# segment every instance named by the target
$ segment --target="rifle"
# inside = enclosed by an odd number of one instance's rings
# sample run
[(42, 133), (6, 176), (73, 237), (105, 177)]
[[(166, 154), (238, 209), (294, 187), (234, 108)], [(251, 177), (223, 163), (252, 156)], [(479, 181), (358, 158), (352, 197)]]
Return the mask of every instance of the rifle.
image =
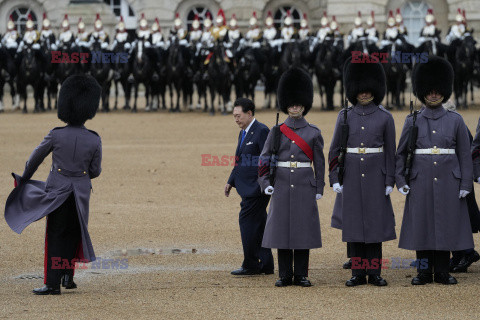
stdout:
[(418, 135), (418, 128), (416, 125), (416, 120), (418, 111), (413, 111), (413, 102), (411, 99), (410, 104), (410, 114), (413, 115), (413, 121), (412, 125), (409, 129), (408, 138), (407, 153), (407, 157), (405, 163), (404, 177), (407, 185), (409, 185), (410, 178), (413, 159), (416, 147), (416, 143)]
[(274, 185), (276, 173), (278, 152), (280, 147), (280, 143), (281, 133), (279, 125), (279, 114), (277, 111), (276, 120), (276, 125), (272, 128), (273, 141), (272, 147), (270, 151), (271, 154), (269, 164), (269, 178), (270, 184), (273, 188)]
[(345, 164), (345, 157), (347, 149), (347, 145), (349, 132), (349, 127), (347, 121), (348, 102), (346, 98), (343, 105), (344, 115), (344, 120), (342, 125), (341, 123), (341, 139), (340, 152), (338, 158), (338, 166), (337, 168), (339, 184), (343, 186), (343, 181), (345, 169), (344, 162)]

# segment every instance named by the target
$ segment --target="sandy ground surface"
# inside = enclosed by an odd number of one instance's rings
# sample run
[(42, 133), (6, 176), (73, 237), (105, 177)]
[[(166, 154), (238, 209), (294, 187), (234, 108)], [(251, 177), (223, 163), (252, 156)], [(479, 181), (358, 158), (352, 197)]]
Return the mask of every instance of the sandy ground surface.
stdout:
[[(421, 319), (450, 318), (477, 319), (479, 310), (480, 264), (474, 264), (467, 274), (459, 274), (457, 286), (429, 285), (415, 288), (409, 284), (415, 269), (392, 269), (392, 261), (383, 273), (390, 286), (379, 288), (368, 285), (349, 289), (344, 284), (351, 272), (340, 268), (346, 260), (346, 250), (339, 231), (329, 227), (335, 192), (326, 187), (324, 198), (318, 201), (324, 248), (312, 250), (310, 261), (310, 278), (314, 285), (310, 288), (275, 288), (274, 283), (278, 274), (266, 276), (236, 277), (230, 275), (230, 271), (240, 266), (243, 257), (238, 222), (240, 197), (233, 191), (232, 196), (226, 199), (222, 192), (232, 166), (202, 166), (202, 153), (221, 157), (234, 155), (238, 130), (231, 116), (212, 116), (199, 112), (173, 114), (165, 112), (131, 114), (127, 112), (101, 113), (86, 125), (101, 134), (104, 154), (102, 175), (93, 181), (89, 230), (97, 256), (103, 259), (116, 259), (121, 268), (100, 269), (92, 267), (76, 271), (77, 290), (63, 290), (61, 296), (34, 296), (30, 290), (43, 284), (43, 253), (45, 225), (44, 220), (32, 224), (20, 236), (10, 230), (4, 220), (0, 220), (0, 319), (21, 318), (27, 319), (38, 318), (124, 319), (135, 318), (188, 319), (301, 319), (305, 318), (344, 319), (416, 318)], [(63, 125), (53, 113), (25, 115), (10, 111), (0, 115), (0, 203), (4, 203), (12, 187), (11, 171), (21, 173), (30, 153), (52, 127)], [(321, 128), (325, 142), (325, 156), (329, 148), (337, 112), (319, 112), (316, 97), (316, 110), (307, 115), (307, 120)], [(396, 240), (384, 244), (383, 256), (387, 259), (412, 259), (415, 252), (398, 249)], [(392, 198), (399, 235), (405, 198), (395, 189)], [(475, 130), (480, 113), (479, 108), (461, 112), (470, 129)], [(274, 124), (275, 114), (271, 111), (258, 111), (256, 118), (270, 126)], [(47, 177), (51, 161), (48, 157), (33, 178), (41, 180)], [(394, 111), (398, 140), (407, 111)], [(477, 198), (480, 198), (480, 188), (476, 188)], [(259, 96), (257, 105), (263, 104)]]

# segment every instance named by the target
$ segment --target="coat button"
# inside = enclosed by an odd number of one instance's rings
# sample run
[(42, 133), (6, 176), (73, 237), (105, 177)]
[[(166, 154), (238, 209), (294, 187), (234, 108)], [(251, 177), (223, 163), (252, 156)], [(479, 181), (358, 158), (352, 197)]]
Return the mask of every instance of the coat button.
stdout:
[(294, 155), (291, 155), (291, 158), (294, 158)]
[(84, 171), (83, 173), (85, 176), (86, 172), (86, 171)]
[(291, 188), (295, 187), (293, 186), (295, 185), (291, 185)]
[(364, 130), (365, 129), (362, 125), (361, 129)]
[(361, 146), (364, 146), (364, 143), (361, 143)]
[(292, 168), (291, 172), (293, 173), (294, 171)]
[(364, 158), (361, 158), (361, 161), (364, 161)]
[(435, 134), (437, 132), (434, 130), (431, 132)]
[(365, 177), (364, 173), (363, 175), (362, 173), (362, 177)]
[(437, 165), (437, 162), (434, 162), (434, 165)]
[(435, 177), (434, 180), (435, 181), (439, 180)]
[(61, 169), (58, 169), (58, 172), (61, 172)]
[(293, 145), (294, 143), (296, 142), (292, 140)]

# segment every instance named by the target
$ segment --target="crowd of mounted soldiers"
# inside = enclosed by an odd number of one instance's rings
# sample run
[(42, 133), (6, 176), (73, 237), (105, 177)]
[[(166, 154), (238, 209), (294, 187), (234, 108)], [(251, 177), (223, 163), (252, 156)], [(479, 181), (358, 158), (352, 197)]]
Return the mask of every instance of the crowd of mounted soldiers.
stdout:
[[(319, 30), (311, 30), (306, 13), (297, 24), (289, 11), (279, 24), (269, 11), (262, 26), (255, 11), (249, 21), (248, 31), (241, 33), (235, 13), (227, 23), (222, 8), (214, 19), (208, 11), (204, 19), (196, 15), (187, 28), (177, 13), (171, 28), (165, 36), (157, 18), (150, 24), (142, 13), (136, 32), (128, 32), (121, 16), (113, 38), (108, 35), (98, 13), (92, 31), (87, 32), (85, 24), (80, 17), (74, 32), (66, 14), (61, 24), (60, 33), (55, 36), (49, 18), (44, 13), (40, 32), (30, 15), (27, 21), (24, 35), (20, 34), (11, 16), (7, 24), (7, 31), (2, 37), (0, 51), (0, 112), (4, 111), (3, 96), (5, 84), (9, 84), (13, 110), (20, 109), (20, 97), (23, 103), (23, 112), (27, 112), (27, 85), (33, 86), (34, 112), (55, 109), (58, 86), (69, 76), (76, 73), (90, 73), (103, 88), (101, 110), (121, 109), (137, 111), (137, 100), (140, 83), (145, 87), (146, 111), (168, 109), (173, 112), (199, 109), (214, 114), (216, 110), (226, 114), (232, 110), (232, 99), (242, 96), (254, 99), (256, 89), (260, 83), (265, 96), (264, 108), (276, 107), (276, 91), (280, 74), (294, 66), (301, 67), (317, 78), (322, 110), (333, 110), (335, 106), (333, 97), (337, 85), (343, 98), (343, 65), (353, 52), (372, 55), (381, 53), (388, 59), (382, 63), (387, 77), (387, 96), (384, 105), (388, 108), (404, 106), (408, 93), (406, 78), (416, 61), (391, 61), (402, 53), (415, 57), (425, 53), (446, 57), (454, 67), (455, 75), (454, 86), (456, 105), (467, 107), (467, 92), (470, 87), (473, 102), (473, 85), (480, 85), (480, 54), (466, 20), (465, 11), (458, 9), (454, 24), (449, 29), (443, 41), (433, 11), (429, 9), (416, 47), (409, 40), (400, 10), (389, 12), (383, 36), (377, 31), (373, 10), (364, 23), (360, 11), (348, 36), (341, 33), (335, 15), (329, 18), (324, 11)], [(88, 63), (58, 63), (59, 54), (63, 57), (87, 57)], [(100, 53), (109, 53), (110, 61), (92, 61), (92, 57)], [(115, 90), (115, 98), (112, 107), (109, 100), (112, 83)], [(118, 98), (121, 85), (125, 102), (121, 106)], [(170, 105), (166, 106), (166, 93), (170, 94)]]

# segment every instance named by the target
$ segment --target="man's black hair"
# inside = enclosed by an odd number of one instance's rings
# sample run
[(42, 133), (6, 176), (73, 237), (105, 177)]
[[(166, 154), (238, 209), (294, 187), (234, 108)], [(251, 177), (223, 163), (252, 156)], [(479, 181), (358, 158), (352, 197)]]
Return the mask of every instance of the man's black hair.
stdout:
[(255, 106), (252, 100), (251, 100), (247, 98), (239, 97), (241, 98), (237, 98), (234, 103), (234, 107), (240, 106), (241, 107), (243, 112), (246, 113), (249, 111), (253, 112), (252, 113), (252, 116), (254, 116), (255, 112)]

